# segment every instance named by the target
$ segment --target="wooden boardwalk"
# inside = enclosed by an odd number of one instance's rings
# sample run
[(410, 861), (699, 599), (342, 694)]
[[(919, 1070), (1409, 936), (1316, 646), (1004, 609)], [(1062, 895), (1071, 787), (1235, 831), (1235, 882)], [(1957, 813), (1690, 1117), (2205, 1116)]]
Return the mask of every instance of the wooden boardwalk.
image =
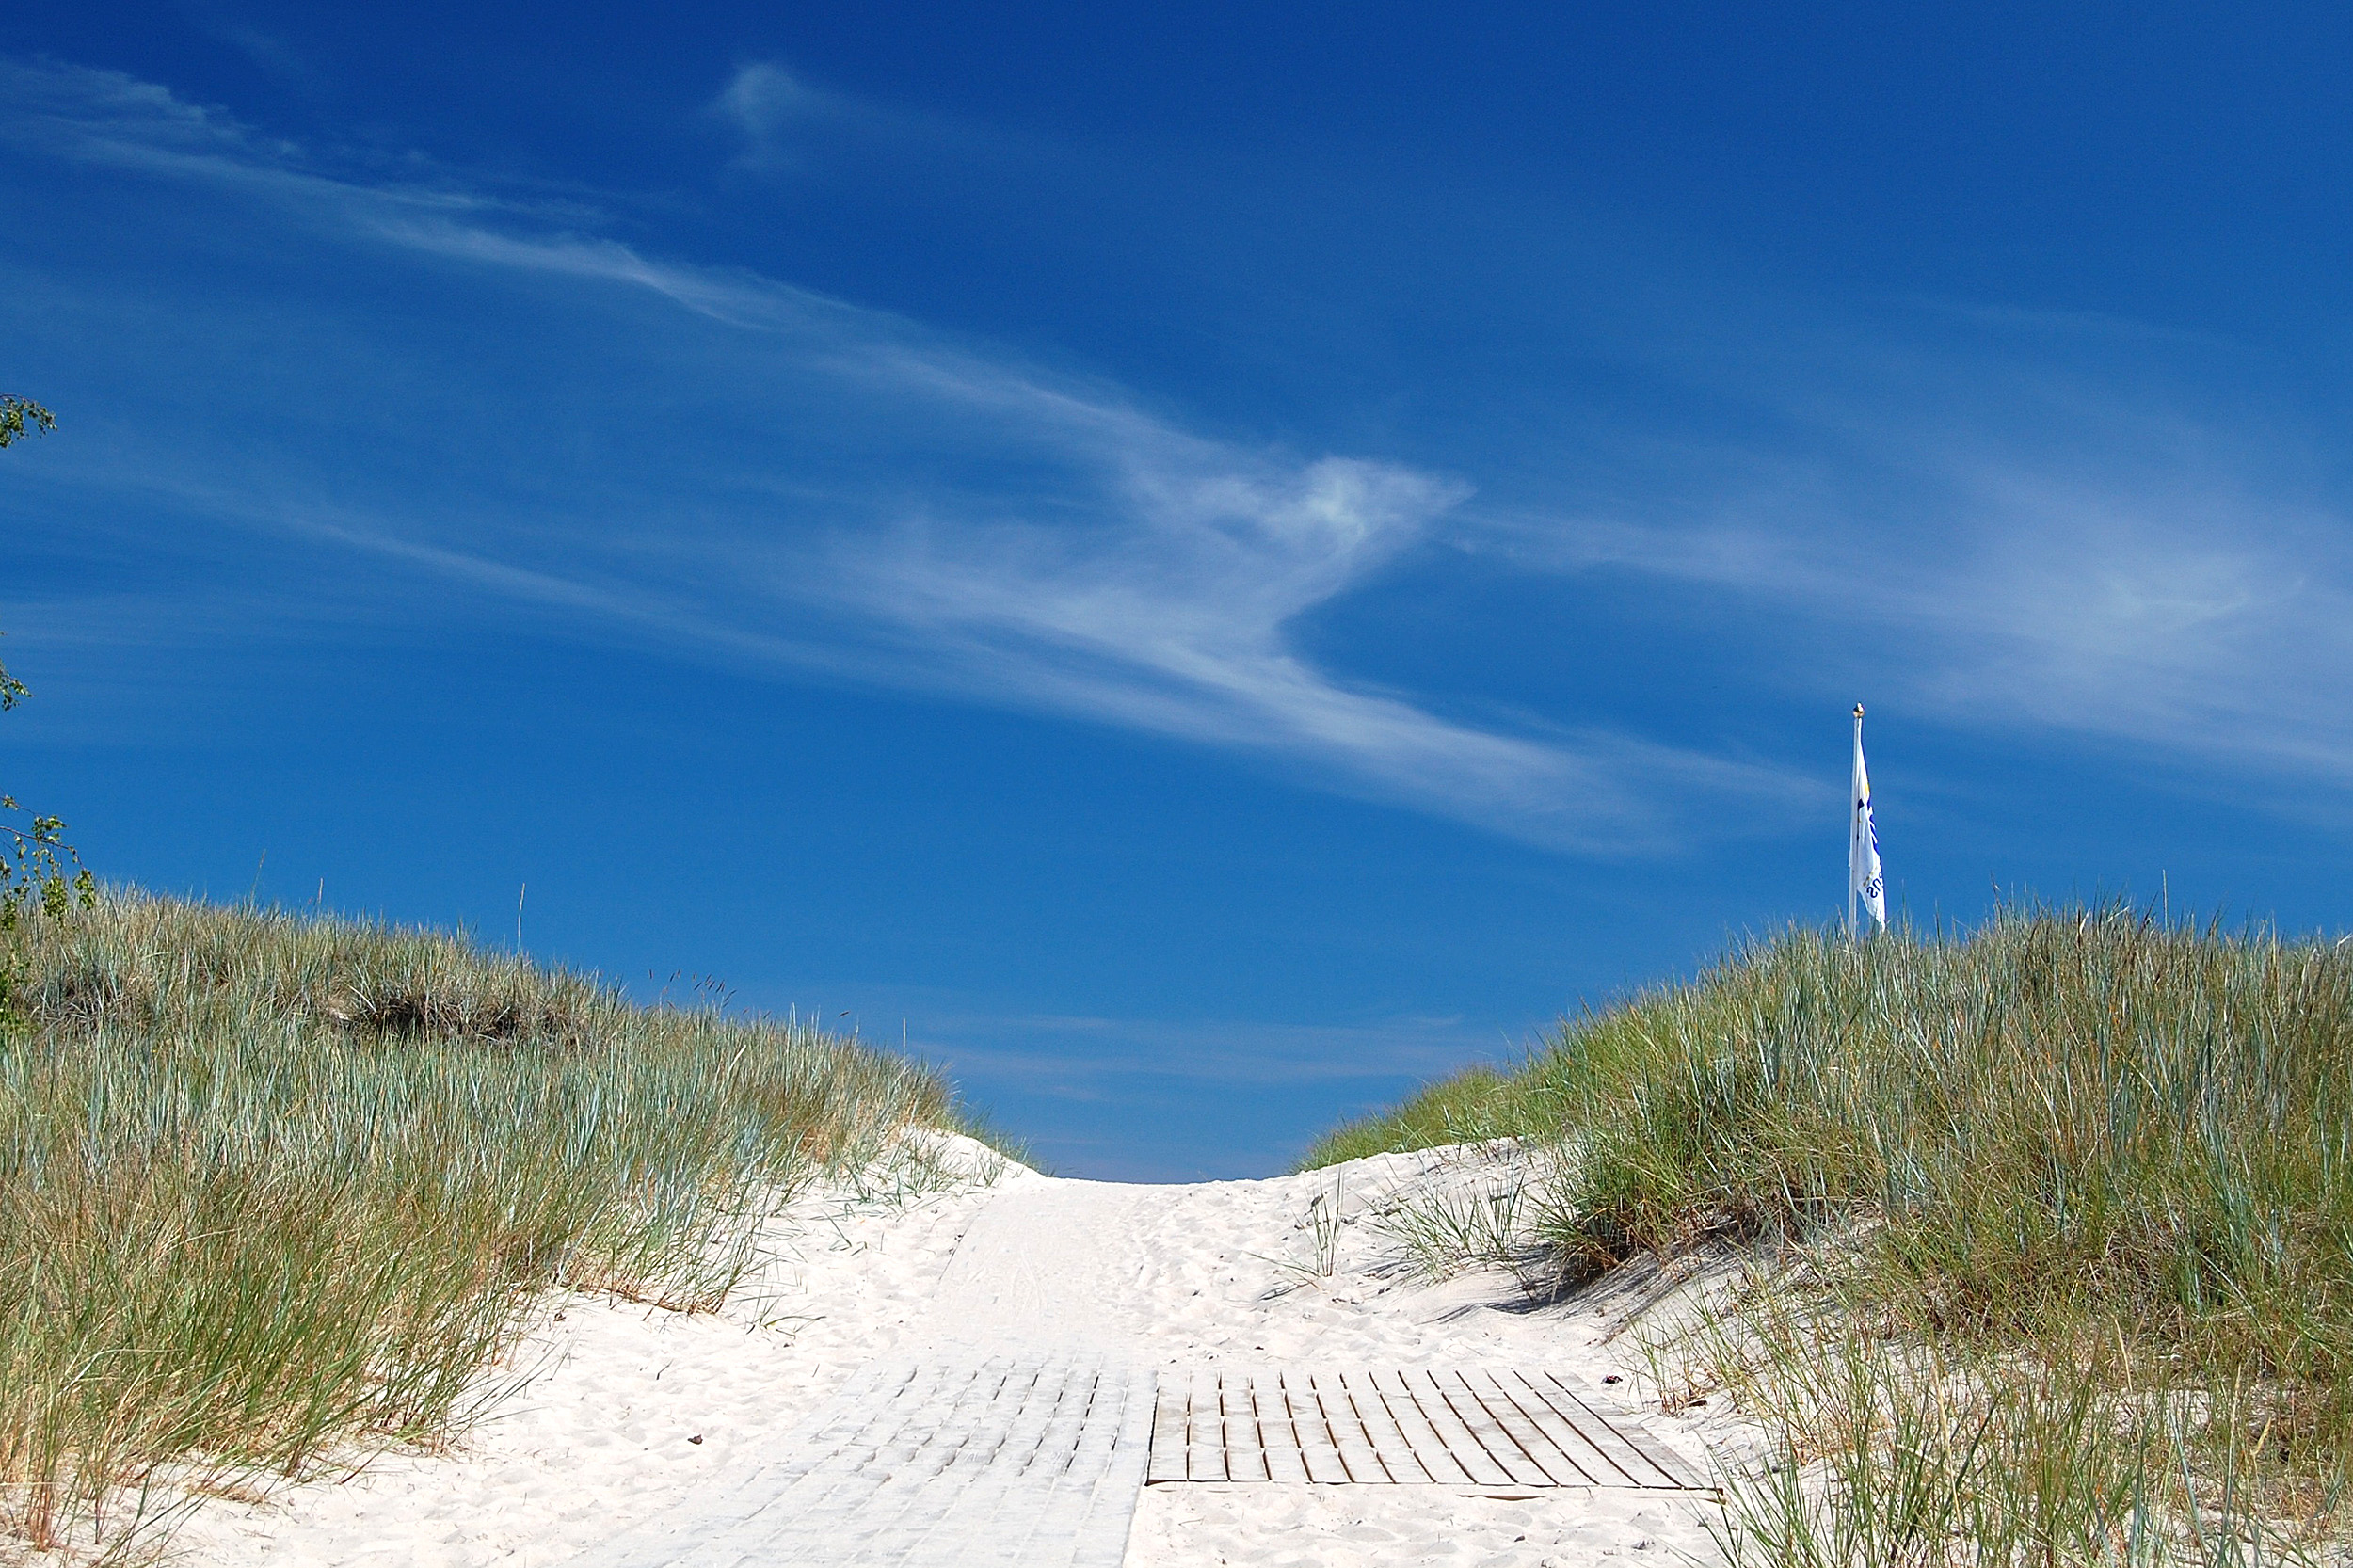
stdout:
[(573, 1561), (584, 1568), (1119, 1568), (1144, 1479), (1154, 1388), (1153, 1375), (1082, 1358), (997, 1358), (876, 1366), (858, 1375), (788, 1443), (787, 1451), (724, 1492), (671, 1510)]
[(1707, 1484), (1688, 1462), (1649, 1436), (1634, 1419), (1599, 1411), (1563, 1380), (1545, 1372), (1513, 1369), (1304, 1370), (1251, 1371), (1213, 1368), (1185, 1379), (1163, 1375), (1157, 1406), (1147, 1480), (1151, 1482), (1280, 1482), (1406, 1484), (1529, 1488), (1580, 1487), (1701, 1488)]
[(1600, 1411), (1556, 1375), (1514, 1369), (1202, 1371), (1160, 1374), (1097, 1358), (1007, 1355), (877, 1364), (856, 1375), (765, 1464), (574, 1560), (574, 1568), (1120, 1568), (1138, 1498), (1145, 1482), (1430, 1484), (1472, 1488), (1703, 1487), (1706, 1482), (1625, 1415)]

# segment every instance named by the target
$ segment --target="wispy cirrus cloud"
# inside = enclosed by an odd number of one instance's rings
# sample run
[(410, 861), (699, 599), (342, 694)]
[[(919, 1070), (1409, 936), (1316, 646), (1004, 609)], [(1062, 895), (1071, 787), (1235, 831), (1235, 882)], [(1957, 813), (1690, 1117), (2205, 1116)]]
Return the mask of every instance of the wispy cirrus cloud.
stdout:
[(328, 74), (311, 57), (276, 32), (258, 25), (238, 12), (236, 6), (211, 0), (179, 0), (176, 9), (197, 27), (236, 50), (256, 67), (283, 85), (306, 95), (322, 96), (329, 86)]
[[(21, 62), (0, 67), (1, 135), (46, 158), (248, 204), (252, 247), (320, 235), (368, 268), (533, 300), (537, 330), (575, 358), (559, 369), (462, 369), (506, 448), (575, 440), (539, 404), (630, 442), (627, 416), (568, 402), (580, 379), (635, 377), (706, 429), (663, 428), (678, 453), (590, 490), (504, 492), (504, 476), (450, 506), (345, 467), (331, 478), (289, 464), (226, 478), (196, 458), (144, 470), (239, 527), (283, 529), (624, 633), (818, 679), (870, 680), (1094, 721), (1249, 756), (1329, 790), (1411, 806), (1558, 849), (1636, 854), (1785, 818), (1820, 787), (1773, 765), (1564, 714), (1508, 723), (1369, 680), (1304, 650), (1302, 623), (1449, 547), (1651, 602), (1662, 638), (1684, 604), (1719, 605), (1754, 651), (1741, 680), (1814, 699), (1819, 679), (1966, 725), (2099, 738), (2176, 769), (2353, 777), (2353, 526), (2315, 436), (2259, 407), (2214, 393), (2236, 376), (2229, 346), (2107, 320), (1959, 308), (1881, 310), (1875, 319), (1707, 302), (1626, 355), (1647, 376), (1750, 412), (1766, 437), (1563, 429), (1586, 469), (1558, 488), (1606, 501), (1480, 497), (1461, 474), (1365, 456), (1294, 452), (1205, 436), (1126, 388), (1040, 368), (1005, 349), (747, 271), (679, 263), (621, 240), (574, 195), (492, 185), (419, 162), (342, 165), (123, 75)], [(754, 147), (788, 148), (815, 126), (889, 125), (889, 114), (758, 63), (739, 69), (712, 107)]]
[(857, 102), (812, 86), (779, 61), (754, 61), (740, 66), (711, 105), (711, 112), (742, 138), (738, 165), (748, 169), (769, 169), (792, 165), (798, 160), (793, 136), (810, 127), (865, 118)]
[[(410, 289), (403, 268), (425, 268), (440, 289), (490, 291), (421, 328), (463, 345), (456, 392), (499, 415), (478, 427), (437, 429), (433, 478), (419, 481), (412, 417), (392, 392), (344, 378), (313, 408), (298, 369), (240, 390), (258, 422), (342, 421), (340, 460), (234, 461), (188, 446), (141, 463), (112, 454), (106, 484), (171, 488), (184, 506), (231, 526), (276, 530), (626, 634), (805, 674), (872, 680), (1090, 720), (1254, 757), (1320, 786), (1442, 815), (1550, 847), (1612, 854), (1672, 848), (1692, 801), (1729, 801), (1769, 817), (1811, 797), (1816, 786), (1771, 767), (1595, 728), (1509, 728), (1455, 716), (1310, 660), (1293, 639), (1299, 618), (1366, 586), (1443, 536), (1470, 491), (1459, 479), (1370, 457), (1294, 455), (1203, 437), (1117, 387), (1043, 371), (1004, 351), (754, 274), (665, 261), (591, 231), (552, 204), (479, 189), (440, 168), (342, 168), (152, 86), (111, 73), (21, 63), (8, 67), (2, 135), (84, 168), (117, 169), (188, 199), (241, 200), (258, 251), (298, 232)], [(546, 455), (576, 448), (581, 418), (632, 450), (626, 477), (560, 482)], [(746, 130), (812, 112), (788, 77), (740, 74), (730, 91)], [(382, 360), (415, 353), (323, 298), (312, 307)], [(596, 400), (579, 389), (598, 376), (632, 381), (633, 405)], [(632, 414), (668, 400), (662, 444), (646, 445)]]
[(745, 174), (770, 176), (804, 172), (820, 164), (845, 157), (863, 162), (876, 155), (962, 165), (1016, 162), (1054, 155), (1044, 147), (979, 124), (955, 120), (822, 86), (782, 60), (758, 59), (740, 64), (706, 108), (706, 117), (728, 130), (738, 144), (730, 168)]
[[(2131, 747), (2173, 773), (2278, 771), (2302, 782), (2353, 777), (2353, 708), (2340, 695), (2353, 675), (2353, 506), (2317, 433), (2293, 415), (2245, 394), (2246, 357), (2224, 344), (2110, 320), (1945, 310), (1900, 318), (1865, 344), (1847, 331), (1784, 340), (1791, 376), (1712, 385), (1770, 417), (1774, 444), (1697, 446), (1635, 488), (1648, 504), (1484, 517), (1481, 543), (1526, 568), (1583, 579), (1675, 583), (1770, 626), (1785, 684), (1828, 668), (1904, 705), (1964, 726), (2092, 737)], [(1957, 344), (1944, 323), (1963, 314), (1971, 335)]]

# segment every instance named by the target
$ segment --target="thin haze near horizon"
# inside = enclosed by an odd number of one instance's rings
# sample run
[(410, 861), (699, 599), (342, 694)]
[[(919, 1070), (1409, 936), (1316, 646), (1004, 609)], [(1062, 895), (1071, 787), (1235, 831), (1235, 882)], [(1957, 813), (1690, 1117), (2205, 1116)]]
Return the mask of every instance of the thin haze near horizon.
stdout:
[(1740, 936), (1841, 912), (1849, 708), (1864, 699), (1891, 904), (1915, 921), (1977, 921), (2005, 898), (2125, 895), (2299, 932), (2343, 928), (2353, 764), (2353, 504), (2345, 443), (2349, 20), (2311, 8), (1975, 8), (1907, 18), (1875, 8), (775, 8), (449, 7), (389, 13), (184, 0), (16, 15), (0, 40), (0, 389), (53, 407), (59, 430), (0, 456), (6, 660), (39, 694), (0, 727), (0, 785), (64, 817), (102, 875), (155, 888), (454, 923), (657, 995), (811, 1016), (946, 1064), (976, 1106), (1064, 1173), (1146, 1180), (1273, 1173), (1319, 1131), (1474, 1060), (1511, 1061), (1561, 1015), (1698, 967)]

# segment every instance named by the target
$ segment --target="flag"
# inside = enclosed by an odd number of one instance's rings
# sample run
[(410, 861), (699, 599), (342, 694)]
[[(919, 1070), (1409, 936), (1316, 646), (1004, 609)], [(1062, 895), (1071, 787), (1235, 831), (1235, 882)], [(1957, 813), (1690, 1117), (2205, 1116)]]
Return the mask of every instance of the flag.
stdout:
[(1862, 739), (1864, 707), (1858, 703), (1854, 710), (1854, 744), (1851, 792), (1852, 810), (1850, 825), (1849, 927), (1850, 935), (1857, 931), (1855, 907), (1858, 898), (1879, 929), (1886, 926), (1886, 915), (1882, 876)]

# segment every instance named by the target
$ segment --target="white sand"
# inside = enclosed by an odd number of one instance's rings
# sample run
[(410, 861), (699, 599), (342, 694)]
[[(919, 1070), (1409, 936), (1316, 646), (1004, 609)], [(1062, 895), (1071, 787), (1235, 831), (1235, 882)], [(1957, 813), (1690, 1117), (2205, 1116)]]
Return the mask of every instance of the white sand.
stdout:
[[(1096, 1345), (1172, 1368), (1213, 1363), (1362, 1367), (1503, 1363), (1569, 1370), (1629, 1395), (1642, 1366), (1630, 1336), (1607, 1337), (1640, 1294), (1631, 1281), (1567, 1306), (1528, 1310), (1508, 1275), (1478, 1274), (1432, 1288), (1413, 1282), (1367, 1210), (1399, 1189), (1475, 1184), (1488, 1176), (1467, 1151), (1365, 1160), (1337, 1170), (1344, 1199), (1337, 1271), (1319, 1279), (1281, 1265), (1313, 1263), (1308, 1205), (1337, 1174), (1162, 1188), (1057, 1181), (1021, 1171), (907, 1200), (838, 1186), (805, 1197), (766, 1228), (767, 1264), (720, 1314), (689, 1317), (583, 1296), (549, 1302), (504, 1377), (530, 1382), (445, 1453), (378, 1455), (359, 1472), (286, 1486), (265, 1501), (210, 1500), (180, 1530), (172, 1556), (200, 1565), (555, 1565), (622, 1528), (744, 1473), (856, 1368), (876, 1357), (942, 1346)], [(1131, 1534), (1128, 1568), (1496, 1564), (1502, 1568), (1713, 1558), (1700, 1519), (1715, 1506), (1701, 1495), (1596, 1489), (1500, 1498), (1434, 1487), (1265, 1485), (1148, 1487)], [(1704, 1435), (1729, 1430), (1722, 1410), (1667, 1417), (1651, 1407), (1650, 1430), (1710, 1470)], [(939, 1144), (950, 1160), (974, 1159), (977, 1145)]]

